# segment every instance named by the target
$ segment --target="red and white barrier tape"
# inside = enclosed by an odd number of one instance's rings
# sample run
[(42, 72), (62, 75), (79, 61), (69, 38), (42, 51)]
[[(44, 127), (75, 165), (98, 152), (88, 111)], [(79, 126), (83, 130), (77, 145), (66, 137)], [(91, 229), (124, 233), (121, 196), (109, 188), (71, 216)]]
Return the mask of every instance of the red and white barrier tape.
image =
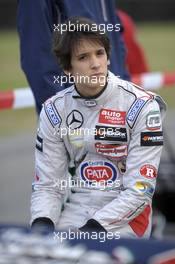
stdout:
[[(0, 92), (0, 110), (5, 109), (15, 109), (33, 107), (35, 104), (34, 98), (31, 90), (28, 86), (24, 88), (20, 88), (15, 90)], [(175, 73), (168, 73), (155, 72), (151, 73), (146, 73), (139, 75), (134, 75), (132, 78), (132, 82), (140, 86), (146, 90), (148, 90), (153, 91), (161, 88), (164, 86), (170, 86), (175, 85)]]
[(0, 92), (0, 110), (5, 109), (15, 109), (33, 107), (35, 104), (34, 98), (31, 89), (28, 87), (24, 88), (21, 88), (14, 90), (2, 92)]
[(160, 89), (164, 86), (170, 86), (175, 85), (175, 73), (169, 73), (155, 72), (151, 72), (149, 73), (145, 73), (138, 75), (136, 75), (132, 76), (132, 82), (139, 85), (140, 86), (146, 90), (148, 90), (152, 91)]

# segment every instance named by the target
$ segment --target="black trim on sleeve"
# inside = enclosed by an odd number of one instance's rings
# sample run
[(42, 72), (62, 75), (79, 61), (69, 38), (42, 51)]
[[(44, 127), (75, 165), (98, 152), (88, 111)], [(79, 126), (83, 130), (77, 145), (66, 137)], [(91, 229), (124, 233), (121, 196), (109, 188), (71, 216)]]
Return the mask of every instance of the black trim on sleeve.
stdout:
[(36, 145), (36, 149), (37, 149), (41, 152), (43, 152), (43, 138), (42, 138), (38, 135), (37, 134)]

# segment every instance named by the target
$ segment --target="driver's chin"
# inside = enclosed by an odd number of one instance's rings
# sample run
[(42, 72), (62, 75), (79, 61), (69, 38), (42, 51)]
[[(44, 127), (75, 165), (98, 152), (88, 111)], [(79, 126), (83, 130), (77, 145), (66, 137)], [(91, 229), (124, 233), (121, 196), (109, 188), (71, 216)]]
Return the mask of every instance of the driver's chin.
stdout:
[(89, 86), (95, 87), (99, 87), (100, 85), (100, 87), (105, 85), (106, 81), (105, 78), (98, 78), (96, 79), (91, 79), (88, 83)]
[(97, 90), (105, 86), (103, 85), (105, 84), (103, 84), (99, 82), (95, 83), (86, 83), (86, 87), (90, 89), (95, 89), (93, 90), (97, 89)]

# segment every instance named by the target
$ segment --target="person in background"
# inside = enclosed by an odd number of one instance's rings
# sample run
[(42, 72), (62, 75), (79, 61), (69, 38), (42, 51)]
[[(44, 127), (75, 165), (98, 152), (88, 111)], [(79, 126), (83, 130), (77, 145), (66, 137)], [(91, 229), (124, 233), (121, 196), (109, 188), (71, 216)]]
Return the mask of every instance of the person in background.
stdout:
[(123, 31), (122, 33), (125, 45), (127, 50), (126, 55), (126, 66), (128, 70), (131, 75), (145, 73), (150, 71), (148, 63), (142, 47), (140, 43), (138, 42), (136, 34), (136, 27), (133, 20), (132, 19), (127, 13), (119, 9), (120, 10), (116, 10), (116, 13), (119, 17), (121, 21), (123, 27)]

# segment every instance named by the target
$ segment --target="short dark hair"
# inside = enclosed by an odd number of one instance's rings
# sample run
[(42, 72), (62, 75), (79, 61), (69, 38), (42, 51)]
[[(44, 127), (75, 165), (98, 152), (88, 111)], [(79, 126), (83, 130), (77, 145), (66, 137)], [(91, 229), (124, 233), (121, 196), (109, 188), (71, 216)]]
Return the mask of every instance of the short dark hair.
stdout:
[[(59, 64), (62, 68), (64, 70), (70, 70), (71, 68), (71, 62), (72, 54), (75, 49), (75, 48), (80, 42), (83, 39), (91, 40), (96, 42), (103, 46), (106, 52), (108, 60), (110, 56), (110, 42), (108, 37), (106, 33), (101, 33), (98, 27), (97, 23), (96, 23), (91, 20), (87, 18), (81, 17), (74, 17), (69, 19), (65, 22), (65, 26), (66, 24), (68, 29), (63, 32), (58, 31), (54, 32), (54, 37), (53, 50), (55, 54)], [(93, 27), (96, 26), (95, 28)]]

